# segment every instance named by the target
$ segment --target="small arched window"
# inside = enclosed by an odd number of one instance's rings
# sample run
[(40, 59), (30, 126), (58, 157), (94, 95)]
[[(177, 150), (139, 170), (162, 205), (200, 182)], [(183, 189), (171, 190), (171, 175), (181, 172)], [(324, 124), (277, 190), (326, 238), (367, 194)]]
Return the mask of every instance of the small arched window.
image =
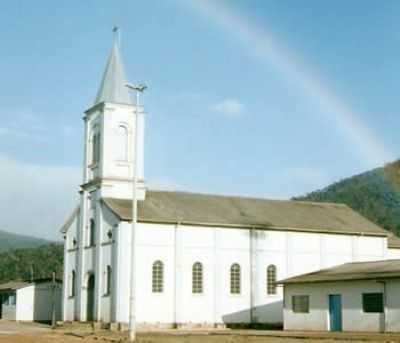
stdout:
[(96, 146), (96, 152), (95, 150), (96, 154), (95, 156), (96, 158), (96, 162), (99, 162), (100, 160), (100, 133), (97, 133)]
[(155, 293), (161, 293), (163, 292), (164, 274), (164, 267), (162, 262), (158, 260), (153, 263), (152, 270), (152, 292)]
[(99, 162), (100, 158), (100, 133), (96, 132), (95, 132), (92, 137), (91, 142), (92, 147), (91, 152), (91, 160), (92, 164), (95, 164)]
[(89, 246), (95, 246), (96, 242), (96, 228), (95, 221), (94, 219), (90, 219), (89, 232)]
[(75, 296), (76, 282), (76, 274), (75, 270), (72, 270), (71, 275), (70, 285), (69, 294), (70, 297), (74, 297)]
[(192, 271), (192, 293), (196, 294), (200, 294), (203, 293), (203, 267), (201, 263), (197, 262), (193, 264)]
[(230, 269), (230, 290), (231, 294), (240, 294), (241, 292), (241, 268), (239, 264), (236, 263), (232, 265)]
[(106, 268), (105, 277), (105, 295), (110, 295), (111, 291), (112, 273), (112, 269), (110, 265), (109, 264)]
[(276, 278), (277, 280), (277, 269), (275, 265), (269, 265), (267, 268), (267, 292), (268, 295), (273, 295), (277, 293)]
[(126, 126), (124, 125), (119, 125), (116, 132), (117, 137), (115, 144), (116, 153), (115, 158), (118, 160), (127, 161), (128, 159), (128, 130)]
[(96, 149), (97, 143), (96, 144), (97, 136), (96, 134), (93, 134), (91, 141), (91, 163), (93, 164), (95, 163), (96, 155), (96, 151), (95, 153)]

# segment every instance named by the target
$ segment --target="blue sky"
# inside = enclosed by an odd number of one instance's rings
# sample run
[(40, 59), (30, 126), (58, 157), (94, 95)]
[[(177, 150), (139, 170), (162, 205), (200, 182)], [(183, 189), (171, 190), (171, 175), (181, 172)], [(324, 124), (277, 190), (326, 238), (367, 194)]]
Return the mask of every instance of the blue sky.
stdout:
[(400, 88), (400, 1), (342, 0), (331, 2), (314, 0), (192, 1), (177, 0), (153, 1), (78, 1), (58, 2), (44, 1), (15, 1), (3, 3), (0, 15), (0, 35), (2, 46), (0, 57), (0, 176), (2, 183), (0, 195), (1, 229), (50, 238), (59, 238), (58, 229), (77, 200), (78, 185), (81, 180), (83, 133), (82, 114), (93, 102), (111, 46), (113, 24), (120, 26), (122, 51), (129, 82), (145, 81), (150, 86), (143, 100), (148, 115), (146, 125), (145, 176), (151, 187), (275, 198), (290, 198), (325, 186), (332, 182), (380, 165), (399, 156), (400, 124), (398, 93)]

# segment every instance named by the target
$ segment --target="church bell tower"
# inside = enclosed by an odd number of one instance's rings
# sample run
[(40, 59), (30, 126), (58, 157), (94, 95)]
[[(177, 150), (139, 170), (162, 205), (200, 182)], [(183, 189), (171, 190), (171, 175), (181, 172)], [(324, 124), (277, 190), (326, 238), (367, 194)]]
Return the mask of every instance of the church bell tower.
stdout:
[[(145, 197), (144, 176), (144, 109), (136, 101), (126, 80), (123, 64), (118, 41), (118, 37), (114, 37), (114, 41), (95, 101), (93, 106), (86, 111), (84, 116), (85, 130), (84, 172), (82, 190), (91, 193), (96, 190), (96, 199), (105, 198), (132, 199), (132, 182), (134, 173), (136, 169), (137, 199), (143, 201)], [(136, 160), (137, 166), (133, 166)]]

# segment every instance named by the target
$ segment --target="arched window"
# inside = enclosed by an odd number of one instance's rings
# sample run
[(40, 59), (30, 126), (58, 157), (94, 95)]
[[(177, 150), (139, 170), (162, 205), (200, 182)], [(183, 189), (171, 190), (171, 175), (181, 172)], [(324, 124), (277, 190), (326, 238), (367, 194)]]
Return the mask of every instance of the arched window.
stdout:
[(128, 130), (126, 126), (124, 125), (119, 125), (116, 132), (117, 137), (115, 144), (116, 153), (115, 154), (115, 158), (118, 160), (127, 161), (128, 159)]
[(277, 277), (277, 269), (275, 265), (269, 265), (267, 268), (267, 292), (268, 295), (273, 295), (277, 293), (276, 281)]
[(95, 154), (96, 152), (95, 158), (96, 162), (99, 162), (100, 160), (100, 133), (97, 133), (96, 146)]
[(111, 287), (112, 273), (112, 269), (110, 265), (109, 264), (106, 268), (105, 277), (105, 295), (110, 295), (111, 291)]
[(95, 156), (96, 154), (95, 155), (96, 144), (97, 146), (96, 142), (97, 138), (96, 134), (93, 134), (91, 138), (91, 159), (90, 159), (92, 164), (96, 163), (95, 162)]
[(158, 260), (153, 263), (152, 270), (152, 292), (155, 293), (161, 293), (163, 292), (164, 274), (164, 267), (162, 262)]
[(89, 234), (89, 246), (94, 246), (96, 243), (96, 230), (95, 221), (94, 219), (90, 219)]
[(97, 133), (95, 132), (92, 137), (91, 144), (92, 144), (92, 148), (91, 155), (92, 153), (91, 160), (92, 164), (95, 164), (99, 162), (100, 158), (100, 133)]
[(76, 274), (75, 270), (72, 270), (71, 275), (70, 286), (69, 295), (70, 297), (74, 297), (75, 296), (76, 282)]
[(232, 265), (230, 269), (230, 290), (231, 294), (240, 294), (241, 292), (241, 269), (239, 264), (236, 263)]
[(203, 267), (201, 263), (197, 262), (193, 264), (192, 271), (192, 293), (197, 294), (203, 293)]
[(94, 134), (92, 140), (92, 164), (95, 164), (97, 161), (97, 144), (98, 146), (97, 138), (97, 134)]

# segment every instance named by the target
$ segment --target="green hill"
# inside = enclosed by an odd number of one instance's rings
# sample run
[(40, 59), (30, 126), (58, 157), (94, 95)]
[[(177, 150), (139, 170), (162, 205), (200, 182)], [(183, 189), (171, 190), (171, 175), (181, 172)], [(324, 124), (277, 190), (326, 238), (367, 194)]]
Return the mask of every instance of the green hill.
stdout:
[(63, 261), (63, 246), (60, 244), (48, 244), (39, 247), (13, 250), (0, 253), (0, 282), (11, 280), (16, 280), (20, 279), (25, 280), (29, 280), (32, 278), (45, 278), (52, 277), (52, 273), (56, 272), (56, 277), (62, 279)]
[(33, 237), (21, 235), (16, 234), (5, 231), (0, 231), (0, 252), (6, 251), (14, 249), (29, 248), (37, 247), (42, 245), (51, 243), (50, 241)]
[(337, 182), (325, 188), (308, 194), (304, 196), (293, 198), (295, 200), (344, 203), (364, 216), (382, 227), (400, 236), (400, 161), (396, 161), (385, 166)]

